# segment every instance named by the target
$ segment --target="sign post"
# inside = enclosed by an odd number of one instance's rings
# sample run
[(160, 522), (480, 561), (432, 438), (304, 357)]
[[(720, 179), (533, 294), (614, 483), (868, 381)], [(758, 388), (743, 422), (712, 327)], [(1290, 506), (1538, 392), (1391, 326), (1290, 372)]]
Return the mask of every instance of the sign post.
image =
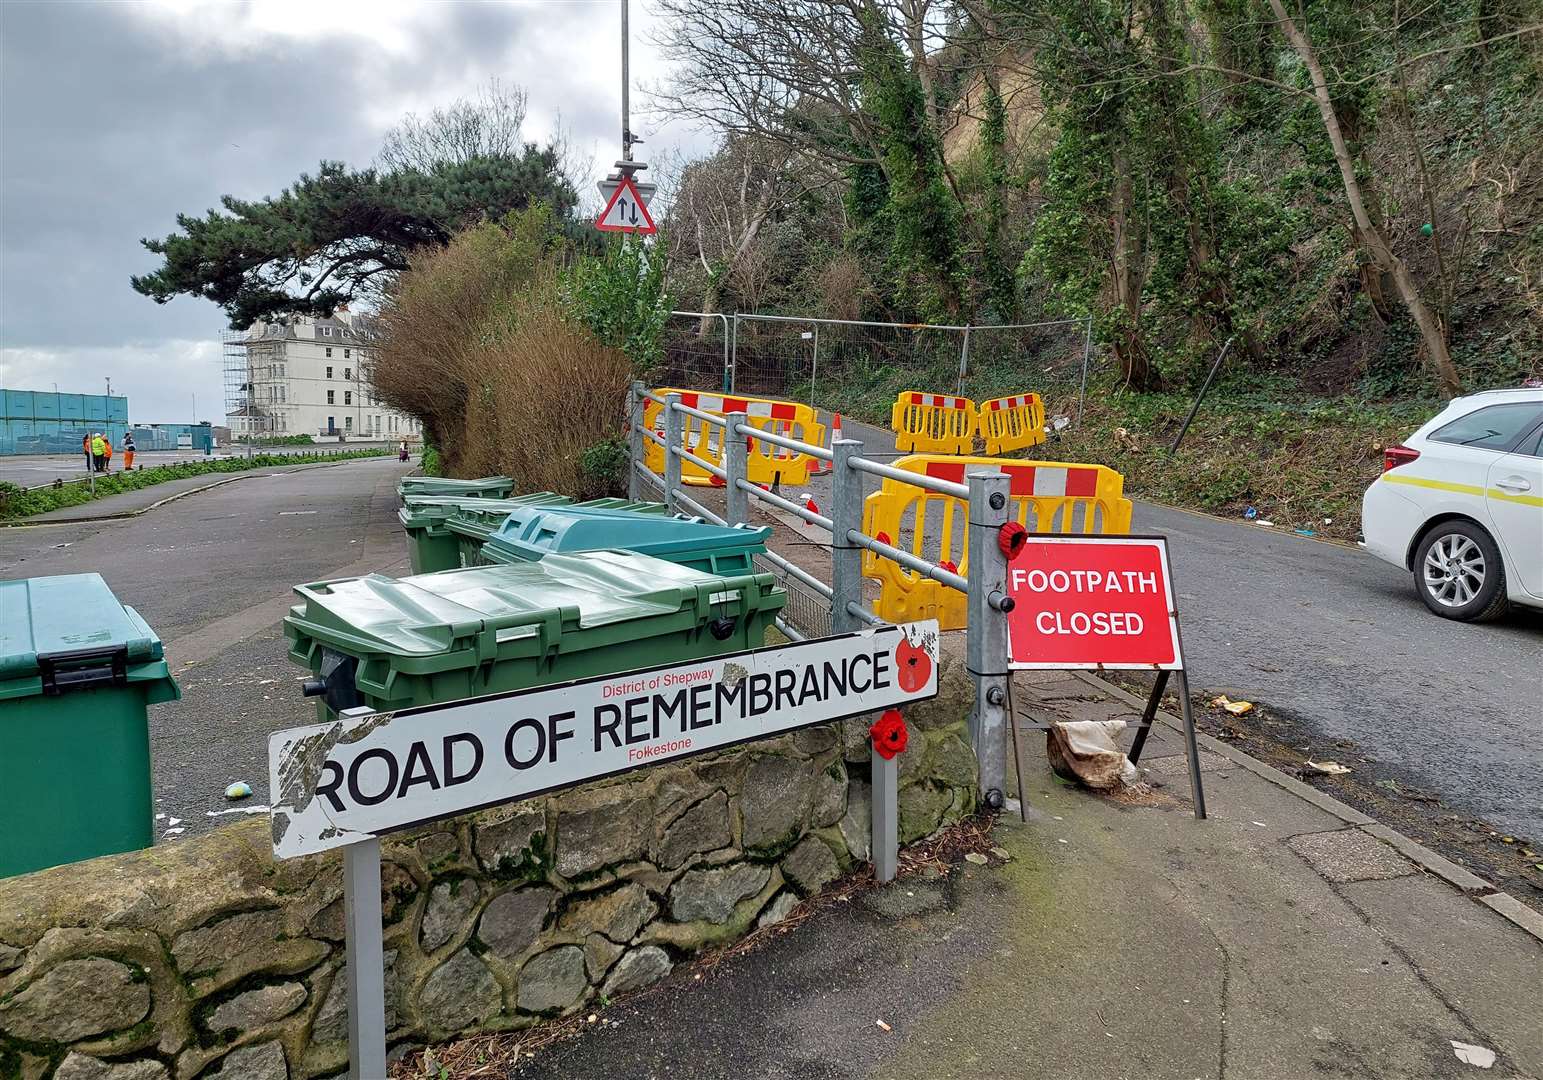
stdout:
[(1171, 675), (1177, 676), (1195, 817), (1206, 818), (1194, 723), (1165, 537), (1151, 536), (1061, 535), (1031, 534), (1021, 538), (1021, 548), (1010, 564), (1007, 585), (1015, 604), (1006, 616), (1011, 669), (1123, 669), (1155, 671), (1155, 682), (1128, 757), (1137, 763)]
[[(380, 837), (394, 831), (567, 788), (585, 782), (936, 696), (940, 633), (936, 620), (866, 629), (853, 633), (506, 694), (386, 713), (353, 708), (331, 722), (278, 731), (269, 737), (271, 829), (276, 858), (291, 858), (343, 847), (351, 1080), (374, 1080), (385, 1075), (384, 976), (380, 884)], [(892, 824), (874, 835), (874, 860), (893, 874), (896, 840)]]

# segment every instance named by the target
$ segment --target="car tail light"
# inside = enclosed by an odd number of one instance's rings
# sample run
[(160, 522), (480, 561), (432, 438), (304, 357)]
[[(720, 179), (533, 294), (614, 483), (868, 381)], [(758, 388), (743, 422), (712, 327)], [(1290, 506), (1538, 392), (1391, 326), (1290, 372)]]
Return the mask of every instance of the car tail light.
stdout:
[(1414, 461), (1420, 456), (1419, 451), (1402, 445), (1397, 445), (1384, 449), (1383, 473), (1384, 473), (1400, 466), (1408, 464)]

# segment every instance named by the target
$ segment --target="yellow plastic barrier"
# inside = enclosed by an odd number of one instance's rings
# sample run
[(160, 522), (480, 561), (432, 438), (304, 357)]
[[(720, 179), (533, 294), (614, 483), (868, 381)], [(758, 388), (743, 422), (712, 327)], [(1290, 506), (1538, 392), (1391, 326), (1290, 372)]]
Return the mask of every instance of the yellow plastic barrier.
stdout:
[[(811, 405), (763, 398), (730, 396), (669, 388), (652, 391), (660, 397), (679, 393), (682, 404), (721, 417), (733, 412), (745, 412), (749, 425), (794, 440), (824, 446), (825, 431)], [(749, 442), (748, 479), (753, 483), (804, 485), (818, 459), (754, 438)], [(686, 450), (722, 468), (722, 440), (724, 428), (683, 413), (683, 437)], [(719, 479), (689, 460), (681, 458), (682, 483), (699, 486), (720, 485)], [(644, 439), (645, 465), (657, 474), (664, 473), (664, 448), (652, 440)], [(664, 435), (663, 406), (650, 398), (645, 405), (644, 423), (647, 429)]]
[[(1123, 476), (1105, 466), (1054, 462), (1009, 462), (987, 457), (964, 457), (917, 454), (895, 460), (894, 467), (962, 484), (967, 468), (979, 465), (1009, 474), (1016, 520), (1031, 532), (1119, 534), (1130, 532), (1132, 505), (1123, 495)], [(880, 489), (865, 499), (863, 532), (868, 535), (968, 577), (968, 509), (965, 501), (886, 478)], [(863, 576), (879, 580), (883, 591), (874, 609), (880, 617), (892, 622), (937, 618), (943, 629), (961, 629), (967, 624), (966, 595), (864, 549), (862, 560)]]
[(945, 454), (966, 454), (973, 451), (978, 421), (975, 403), (969, 398), (909, 391), (898, 394), (891, 413), (891, 426), (896, 434), (897, 450)]
[(1046, 439), (1044, 402), (1036, 392), (981, 401), (978, 407), (978, 432), (985, 441), (985, 452), (989, 455), (997, 455), (1040, 444)]

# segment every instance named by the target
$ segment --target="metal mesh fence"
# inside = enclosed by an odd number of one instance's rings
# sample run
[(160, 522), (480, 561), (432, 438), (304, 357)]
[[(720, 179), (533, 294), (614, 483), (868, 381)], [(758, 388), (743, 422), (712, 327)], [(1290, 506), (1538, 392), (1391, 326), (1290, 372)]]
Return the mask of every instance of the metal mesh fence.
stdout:
[(831, 634), (831, 613), (830, 600), (787, 573), (762, 556), (754, 556), (757, 572), (773, 574), (777, 585), (787, 593), (787, 602), (782, 614), (782, 619), (799, 632), (809, 637), (825, 637)]
[(672, 312), (666, 324), (663, 336), (664, 358), (654, 380), (654, 385), (706, 391), (726, 390), (726, 372), (729, 362), (729, 344), (730, 324), (726, 317), (689, 312)]
[(667, 326), (664, 371), (657, 383), (707, 390), (732, 389), (735, 393), (800, 401), (828, 411), (865, 398), (879, 400), (905, 389), (962, 394), (978, 400), (1036, 389), (1053, 370), (1076, 372), (1087, 354), (1086, 322), (1080, 319), (997, 326), (958, 326), (849, 321), (763, 315), (703, 316), (698, 313), (675, 312)]

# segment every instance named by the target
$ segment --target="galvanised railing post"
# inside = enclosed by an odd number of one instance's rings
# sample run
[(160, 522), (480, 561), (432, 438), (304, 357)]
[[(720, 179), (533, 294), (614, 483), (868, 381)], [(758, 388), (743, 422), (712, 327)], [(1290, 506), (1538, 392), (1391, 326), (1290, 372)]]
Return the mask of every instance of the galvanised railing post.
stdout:
[(645, 448), (644, 421), (646, 401), (646, 385), (641, 381), (633, 381), (628, 393), (629, 437), (628, 498), (634, 502), (642, 500), (641, 476), (639, 470), (645, 462)]
[(832, 442), (831, 501), (830, 517), (832, 522), (832, 605), (831, 634), (838, 634), (856, 631), (864, 625), (849, 611), (849, 604), (862, 604), (862, 581), (861, 558), (863, 549), (851, 540), (850, 531), (861, 531), (863, 510), (863, 475), (848, 464), (851, 458), (860, 456), (864, 445), (860, 440), (841, 439)]
[(1007, 559), (999, 545), (1000, 530), (1011, 514), (1010, 479), (1002, 472), (970, 472), (965, 479), (970, 490), (969, 507), (967, 630), (967, 668), (975, 684), (975, 701), (968, 726), (977, 759), (983, 801), (994, 810), (1005, 805), (1007, 723), (1013, 722), (1007, 712), (1008, 648), (1006, 619), (1001, 606), (1008, 604), (1006, 590)]
[(683, 442), (684, 416), (678, 409), (681, 399), (679, 394), (669, 394), (664, 411), (665, 462), (664, 485), (664, 502), (668, 512), (676, 512), (676, 495), (681, 486), (682, 461), (678, 454)]
[(739, 485), (738, 481), (748, 478), (748, 449), (747, 436), (736, 431), (737, 426), (747, 425), (747, 414), (742, 411), (728, 414), (722, 434), (724, 452), (721, 459), (724, 463), (725, 473), (725, 519), (729, 525), (741, 524), (749, 520), (749, 496)]

